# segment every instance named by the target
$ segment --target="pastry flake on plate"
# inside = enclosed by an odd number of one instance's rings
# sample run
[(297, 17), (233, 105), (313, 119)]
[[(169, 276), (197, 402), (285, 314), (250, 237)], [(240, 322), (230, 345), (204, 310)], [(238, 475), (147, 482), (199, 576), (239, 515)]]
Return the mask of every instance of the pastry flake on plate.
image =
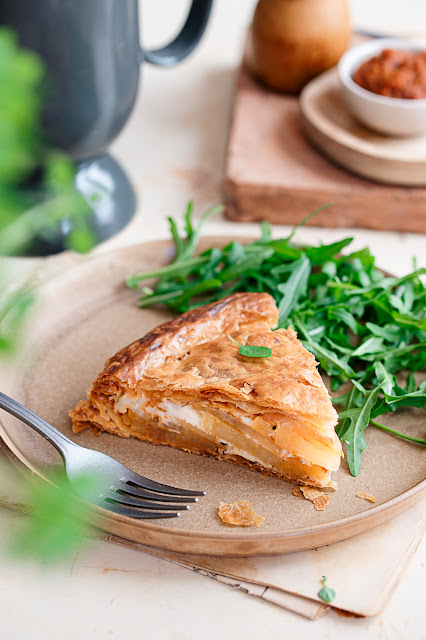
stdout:
[(223, 523), (236, 526), (249, 526), (254, 525), (258, 527), (263, 523), (264, 517), (257, 514), (248, 500), (243, 500), (230, 504), (228, 504), (221, 502), (218, 511), (218, 515)]
[[(304, 348), (293, 329), (277, 329), (278, 310), (272, 297), (265, 293), (236, 293), (217, 302), (196, 308), (154, 329), (110, 358), (88, 392), (86, 401), (80, 401), (70, 414), (75, 432), (87, 427), (108, 432), (124, 437), (135, 437), (154, 444), (162, 444), (241, 465), (300, 484), (322, 487), (335, 487), (330, 474), (339, 468), (342, 448), (334, 429), (338, 419), (325, 386), (317, 370), (314, 356)], [(228, 336), (240, 344), (270, 347), (271, 357), (250, 357), (239, 355), (238, 347)]]

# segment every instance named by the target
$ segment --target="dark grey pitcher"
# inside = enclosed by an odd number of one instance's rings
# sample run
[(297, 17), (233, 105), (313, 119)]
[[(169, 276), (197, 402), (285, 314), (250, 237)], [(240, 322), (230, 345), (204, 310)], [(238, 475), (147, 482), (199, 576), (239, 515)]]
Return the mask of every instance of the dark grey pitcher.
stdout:
[(126, 176), (116, 161), (106, 153), (107, 147), (123, 128), (132, 110), (138, 91), (140, 63), (144, 61), (160, 66), (171, 66), (183, 59), (195, 48), (205, 30), (213, 0), (193, 0), (187, 19), (179, 35), (169, 45), (154, 51), (144, 50), (140, 43), (139, 29), (138, 0), (0, 0), (0, 24), (10, 26), (17, 32), (20, 46), (39, 52), (47, 68), (49, 84), (48, 98), (43, 119), (44, 131), (51, 144), (65, 151), (78, 163), (77, 187), (94, 202), (95, 215), (99, 213), (97, 227), (99, 239), (106, 239), (127, 223), (135, 210), (135, 196)]

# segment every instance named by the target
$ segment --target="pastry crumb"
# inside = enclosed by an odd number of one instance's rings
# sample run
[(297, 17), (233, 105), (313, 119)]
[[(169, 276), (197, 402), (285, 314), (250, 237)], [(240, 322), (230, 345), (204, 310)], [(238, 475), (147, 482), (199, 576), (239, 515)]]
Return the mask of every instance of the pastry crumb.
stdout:
[(375, 503), (376, 501), (376, 497), (368, 492), (358, 491), (357, 496), (370, 502)]
[(237, 526), (250, 526), (252, 525), (259, 526), (263, 523), (264, 519), (263, 517), (258, 515), (254, 510), (249, 501), (243, 500), (231, 504), (221, 503), (218, 512), (218, 516), (225, 524), (229, 524)]
[(315, 510), (323, 511), (329, 502), (330, 500), (330, 496), (321, 491), (318, 490), (311, 487), (301, 486), (300, 490), (305, 498), (313, 503)]
[(293, 495), (299, 497), (301, 495), (298, 487), (294, 487), (293, 490)]

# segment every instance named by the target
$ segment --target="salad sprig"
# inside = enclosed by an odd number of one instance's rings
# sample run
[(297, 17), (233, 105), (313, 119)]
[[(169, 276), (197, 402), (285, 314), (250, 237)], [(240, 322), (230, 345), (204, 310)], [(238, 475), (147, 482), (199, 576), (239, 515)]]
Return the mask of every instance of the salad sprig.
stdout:
[[(212, 247), (196, 255), (196, 247), (204, 221), (218, 209), (208, 211), (195, 228), (192, 222), (192, 202), (185, 213), (185, 235), (180, 236), (176, 222), (170, 219), (172, 236), (176, 247), (176, 257), (171, 264), (160, 269), (127, 277), (127, 285), (144, 292), (138, 303), (143, 307), (161, 303), (177, 313), (182, 313), (200, 305), (216, 301), (236, 291), (267, 292), (273, 296), (279, 309), (279, 327), (294, 326), (305, 347), (315, 355), (322, 369), (330, 378), (331, 389), (335, 393), (343, 384), (349, 390), (332, 400), (341, 410), (337, 434), (348, 447), (347, 455), (350, 472), (357, 476), (361, 466), (361, 454), (366, 446), (364, 431), (369, 424), (417, 444), (426, 445), (426, 440), (398, 432), (376, 420), (380, 415), (406, 407), (426, 408), (426, 381), (416, 381), (414, 374), (426, 369), (426, 288), (421, 276), (426, 275), (426, 268), (417, 268), (402, 277), (389, 276), (377, 268), (374, 257), (368, 248), (343, 254), (354, 238), (348, 238), (326, 245), (301, 247), (293, 243), (294, 230), (288, 237), (272, 240), (268, 223), (262, 223), (260, 239), (243, 245), (237, 241), (230, 242), (221, 249)], [(144, 286), (145, 280), (157, 278), (152, 288)], [(405, 381), (405, 386), (401, 386), (401, 376)]]

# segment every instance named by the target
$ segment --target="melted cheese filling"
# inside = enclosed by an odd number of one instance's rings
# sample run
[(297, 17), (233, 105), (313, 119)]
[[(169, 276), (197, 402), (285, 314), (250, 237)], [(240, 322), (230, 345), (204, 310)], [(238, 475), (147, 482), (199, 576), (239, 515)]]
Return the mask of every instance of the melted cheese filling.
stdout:
[[(340, 461), (341, 449), (334, 446), (329, 447), (301, 430), (294, 430), (294, 418), (290, 429), (281, 429), (281, 433), (289, 444), (288, 448), (277, 444), (276, 439), (265, 435), (275, 426), (262, 418), (243, 415), (238, 417), (240, 424), (236, 425), (226, 419), (226, 415), (220, 417), (211, 412), (185, 404), (171, 401), (165, 397), (155, 403), (148, 395), (125, 393), (115, 402), (115, 410), (124, 415), (127, 411), (144, 420), (155, 418), (171, 432), (181, 433), (183, 429), (193, 433), (195, 438), (205, 438), (216, 448), (219, 459), (234, 456), (239, 456), (259, 465), (298, 478), (314, 480), (317, 486), (331, 486), (330, 472), (338, 468)], [(259, 420), (267, 426), (266, 433), (262, 433), (256, 427)]]
[[(214, 419), (211, 415), (204, 412), (198, 411), (187, 405), (177, 404), (165, 399), (161, 402), (154, 406), (149, 404), (148, 399), (143, 397), (137, 397), (130, 394), (125, 394), (116, 402), (115, 407), (118, 412), (123, 413), (130, 409), (137, 415), (143, 418), (147, 415), (159, 418), (161, 422), (166, 422), (172, 419), (185, 422), (189, 425), (193, 426), (211, 436), (211, 430), (205, 429), (205, 418), (207, 417), (209, 421), (222, 422), (218, 419)], [(226, 441), (222, 438), (216, 438), (219, 444), (226, 445), (226, 449), (221, 453), (229, 455), (237, 455), (267, 468), (271, 468), (273, 466), (246, 451)], [(245, 418), (244, 423), (249, 424), (253, 421), (249, 418)]]

